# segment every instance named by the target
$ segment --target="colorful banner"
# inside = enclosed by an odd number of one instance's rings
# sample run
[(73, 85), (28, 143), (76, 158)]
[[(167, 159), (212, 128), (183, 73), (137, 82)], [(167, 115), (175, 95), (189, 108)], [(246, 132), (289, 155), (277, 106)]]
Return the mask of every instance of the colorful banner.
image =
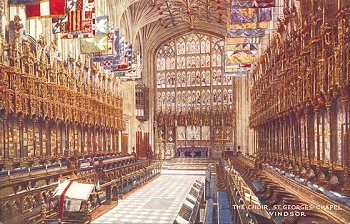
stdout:
[(107, 34), (111, 31), (111, 28), (108, 24), (108, 16), (98, 16), (100, 17), (96, 17), (96, 23), (95, 27), (96, 27), (95, 33), (96, 35)]
[(96, 62), (107, 62), (110, 64), (119, 64), (120, 62), (120, 55), (119, 36), (119, 30), (115, 30), (113, 36), (110, 32), (108, 38), (108, 51), (97, 54), (93, 56), (93, 61)]
[(66, 14), (68, 14), (64, 17), (56, 19), (53, 19), (52, 23), (53, 25), (53, 33), (65, 33), (61, 38), (67, 39), (78, 38), (82, 38), (93, 37), (95, 34), (95, 28), (96, 30), (95, 23), (96, 18), (95, 11), (95, 5), (94, 0), (68, 0), (67, 3)]
[(123, 58), (122, 56), (121, 59), (122, 63), (117, 65), (112, 65), (110, 68), (110, 70), (114, 72), (117, 71), (124, 71), (128, 70), (132, 68), (132, 44), (126, 44), (127, 48), (126, 46), (126, 50), (125, 48), (126, 53)]
[(54, 18), (61, 17), (65, 15), (65, 8), (66, 4), (65, 0), (41, 0), (40, 3), (26, 5), (25, 7), (26, 15), (27, 19), (42, 18), (48, 18), (46, 17)]
[(13, 5), (20, 4), (29, 4), (40, 3), (40, 0), (8, 0), (8, 3)]
[(272, 19), (272, 12), (271, 8), (231, 8), (230, 19), (231, 24), (244, 23), (253, 23), (265, 21), (271, 21)]
[(225, 48), (225, 67), (224, 71), (225, 75), (236, 76), (243, 76), (247, 75), (256, 59), (255, 55), (257, 54), (258, 46), (261, 37), (265, 37), (265, 31), (268, 27), (268, 23), (272, 20), (272, 11), (271, 7), (275, 7), (275, 0), (232, 0), (229, 14), (230, 18), (230, 22), (228, 25), (228, 30), (226, 35)]
[(234, 30), (228, 30), (227, 34), (227, 38), (252, 38), (261, 37), (265, 36), (265, 30), (263, 29), (236, 29)]
[(80, 40), (80, 45), (82, 55), (83, 54), (92, 54), (102, 52), (104, 52), (108, 50), (108, 36), (106, 35), (99, 35), (101, 36), (97, 36), (90, 38), (85, 38)]

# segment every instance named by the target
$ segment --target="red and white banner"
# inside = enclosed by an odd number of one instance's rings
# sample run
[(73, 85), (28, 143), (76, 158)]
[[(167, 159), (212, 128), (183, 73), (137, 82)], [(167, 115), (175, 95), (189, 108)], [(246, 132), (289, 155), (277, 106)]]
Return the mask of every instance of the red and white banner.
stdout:
[(65, 11), (66, 1), (64, 0), (41, 0), (40, 3), (33, 4), (24, 6), (26, 7), (26, 15), (27, 19), (42, 18), (55, 18), (65, 16)]

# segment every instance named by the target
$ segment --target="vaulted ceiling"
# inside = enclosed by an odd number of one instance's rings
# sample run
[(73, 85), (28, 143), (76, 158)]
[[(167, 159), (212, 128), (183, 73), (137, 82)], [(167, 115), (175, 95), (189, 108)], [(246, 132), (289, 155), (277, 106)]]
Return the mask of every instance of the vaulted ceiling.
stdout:
[(128, 30), (128, 34), (131, 42), (135, 44), (138, 36), (142, 46), (148, 48), (152, 45), (156, 47), (166, 40), (174, 36), (193, 30), (199, 30), (203, 32), (207, 32), (219, 36), (225, 36), (226, 29), (227, 11), (229, 7), (229, 0), (137, 0), (117, 0), (117, 4), (121, 4), (124, 8), (123, 15), (123, 20)]

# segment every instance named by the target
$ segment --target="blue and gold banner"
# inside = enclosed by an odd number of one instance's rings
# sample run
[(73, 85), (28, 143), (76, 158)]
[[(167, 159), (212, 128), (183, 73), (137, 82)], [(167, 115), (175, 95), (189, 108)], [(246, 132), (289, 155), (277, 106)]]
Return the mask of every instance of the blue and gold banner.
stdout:
[(272, 19), (272, 12), (271, 8), (231, 8), (230, 16), (230, 20), (231, 24), (250, 23), (254, 23), (266, 21), (271, 21)]

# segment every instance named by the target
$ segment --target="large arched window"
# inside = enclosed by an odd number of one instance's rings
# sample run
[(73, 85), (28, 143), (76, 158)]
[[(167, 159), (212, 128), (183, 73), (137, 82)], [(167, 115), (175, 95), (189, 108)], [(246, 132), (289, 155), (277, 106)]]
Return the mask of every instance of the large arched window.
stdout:
[(232, 103), (232, 77), (223, 76), (222, 61), (222, 55), (224, 40), (208, 35), (197, 33), (192, 33), (174, 39), (160, 48), (157, 53), (156, 60), (156, 81), (157, 95), (156, 100), (157, 108), (157, 112), (164, 111), (187, 111), (192, 109), (199, 110), (209, 106), (219, 106), (223, 104), (228, 104)]
[(224, 139), (229, 148), (233, 140), (232, 128), (233, 124), (233, 78), (228, 76), (223, 76), (223, 54), (224, 40), (220, 38), (203, 33), (193, 32), (170, 40), (159, 48), (156, 54), (155, 75), (156, 97), (155, 96), (156, 106), (155, 112), (158, 122), (158, 126), (163, 134), (163, 138), (168, 144), (167, 148), (173, 148), (176, 155), (182, 147), (195, 146), (200, 146), (209, 149), (213, 147), (215, 142), (222, 144)]

